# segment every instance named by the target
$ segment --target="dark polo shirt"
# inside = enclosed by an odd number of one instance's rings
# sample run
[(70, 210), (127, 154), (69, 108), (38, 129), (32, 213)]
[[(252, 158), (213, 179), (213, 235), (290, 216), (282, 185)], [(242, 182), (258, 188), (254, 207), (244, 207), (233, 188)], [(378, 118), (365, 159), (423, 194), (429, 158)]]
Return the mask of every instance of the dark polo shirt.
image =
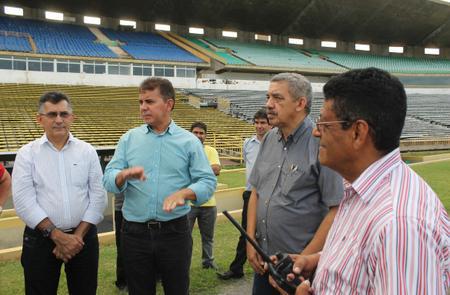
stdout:
[(343, 180), (337, 173), (327, 167), (321, 166), (318, 160), (319, 140), (312, 135), (313, 123), (308, 116), (285, 142), (278, 128), (273, 129), (267, 133), (260, 146), (259, 152), (249, 180), (250, 184), (256, 189), (258, 194), (257, 213), (257, 240), (264, 250), (271, 254), (278, 251), (290, 253), (299, 253), (310, 241), (329, 210), (329, 207), (338, 205), (343, 195)]

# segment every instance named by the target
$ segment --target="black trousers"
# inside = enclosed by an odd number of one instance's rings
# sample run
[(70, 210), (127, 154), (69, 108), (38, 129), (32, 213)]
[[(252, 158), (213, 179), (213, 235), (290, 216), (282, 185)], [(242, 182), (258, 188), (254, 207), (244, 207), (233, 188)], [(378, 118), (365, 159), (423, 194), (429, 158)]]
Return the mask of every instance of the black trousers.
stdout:
[(121, 210), (115, 210), (114, 221), (115, 219), (115, 239), (117, 252), (116, 261), (116, 283), (115, 281), (116, 286), (123, 286), (127, 285), (126, 277), (125, 272), (123, 261), (123, 256), (121, 244), (121, 233), (123, 217), (122, 212)]
[(144, 223), (131, 222), (124, 219), (122, 229), (122, 248), (129, 293), (131, 295), (152, 294), (156, 294), (156, 280), (158, 273), (161, 277), (165, 295), (180, 295), (189, 294), (189, 270), (191, 262), (192, 248), (192, 238), (189, 223), (187, 215), (173, 220), (165, 222), (159, 222), (151, 221)]
[[(43, 237), (40, 231), (26, 227), (24, 232), (23, 243), (23, 247), (21, 259), (21, 263), (24, 269), (25, 285), (25, 291), (27, 295), (33, 295), (37, 294), (48, 295), (57, 294), (61, 268), (63, 261), (56, 258), (52, 252), (55, 246), (51, 239)], [(99, 247), (96, 227), (92, 225), (84, 239), (85, 244), (83, 249), (74, 257), (64, 264), (69, 294), (76, 295), (96, 294), (98, 270), (99, 251)]]
[[(240, 235), (238, 243), (236, 249), (236, 254), (234, 259), (230, 265), (229, 270), (236, 274), (243, 274), (243, 267), (246, 261), (247, 256), (246, 255), (246, 241), (243, 235)], [(247, 212), (249, 200), (252, 191), (244, 191), (242, 196), (243, 198), (243, 205), (241, 225), (245, 230), (247, 227)]]

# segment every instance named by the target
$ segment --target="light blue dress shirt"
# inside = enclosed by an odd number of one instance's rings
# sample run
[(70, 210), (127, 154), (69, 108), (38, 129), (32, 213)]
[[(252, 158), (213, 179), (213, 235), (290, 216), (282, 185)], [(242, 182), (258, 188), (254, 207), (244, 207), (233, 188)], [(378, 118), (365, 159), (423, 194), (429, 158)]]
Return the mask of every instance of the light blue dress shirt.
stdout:
[(245, 139), (243, 146), (243, 157), (245, 165), (246, 171), (246, 190), (251, 192), (252, 188), (252, 187), (249, 181), (251, 173), (252, 170), (258, 154), (260, 143), (260, 142), (255, 135), (250, 138)]
[[(106, 189), (113, 193), (124, 192), (125, 198), (122, 210), (124, 218), (129, 221), (140, 222), (151, 220), (165, 221), (177, 218), (187, 214), (190, 210), (189, 201), (183, 206), (179, 206), (169, 213), (163, 211), (163, 203), (166, 197), (179, 190), (189, 188), (195, 193), (197, 200), (191, 202), (195, 205), (201, 205), (210, 199), (215, 190), (217, 181), (204, 152), (201, 142), (191, 133), (179, 127), (172, 121), (166, 131), (160, 134), (156, 133), (145, 124), (139, 127), (130, 130), (121, 137), (117, 146), (114, 156), (106, 167), (103, 182)], [(128, 179), (122, 187), (118, 188), (115, 183), (116, 175), (124, 169), (139, 166), (143, 167), (147, 179), (143, 181), (135, 179)]]

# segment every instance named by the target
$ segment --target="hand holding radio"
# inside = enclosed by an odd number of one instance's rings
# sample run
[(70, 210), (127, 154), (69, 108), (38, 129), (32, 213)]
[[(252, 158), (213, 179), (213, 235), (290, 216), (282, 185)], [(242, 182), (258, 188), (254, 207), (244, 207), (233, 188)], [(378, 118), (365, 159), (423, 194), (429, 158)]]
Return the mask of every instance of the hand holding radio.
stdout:
[[(274, 279), (278, 286), (289, 294), (295, 294), (297, 286), (301, 283), (299, 278), (295, 278), (289, 281), (287, 279), (288, 274), (292, 273), (294, 262), (288, 254), (282, 253), (276, 253), (276, 257), (277, 263), (274, 262), (261, 248), (252, 238), (250, 238), (246, 232), (241, 226), (227, 211), (223, 211), (223, 213), (233, 224), (253, 247), (260, 256), (261, 258), (267, 265), (270, 276)], [(248, 250), (251, 247), (247, 247)]]

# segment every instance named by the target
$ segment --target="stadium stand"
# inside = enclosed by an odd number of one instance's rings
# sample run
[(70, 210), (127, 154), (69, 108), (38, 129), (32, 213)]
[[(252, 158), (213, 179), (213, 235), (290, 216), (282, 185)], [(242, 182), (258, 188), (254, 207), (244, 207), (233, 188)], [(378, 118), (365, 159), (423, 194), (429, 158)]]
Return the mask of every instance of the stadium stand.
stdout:
[[(45, 85), (25, 84), (0, 84), (0, 97), (5, 98), (0, 100), (0, 108), (2, 112), (0, 116), (0, 152), (15, 151), (28, 142), (42, 135), (42, 130), (35, 120), (37, 100), (43, 92), (57, 90), (65, 93), (71, 97), (77, 119), (75, 121), (71, 129), (74, 135), (98, 147), (114, 146), (122, 134), (129, 129), (141, 125), (142, 121), (139, 115), (138, 95), (136, 87), (104, 87), (82, 86)], [(204, 121), (208, 126), (208, 143), (216, 147), (221, 155), (239, 158), (243, 139), (251, 135), (254, 131), (251, 125), (214, 109), (196, 109), (183, 101), (184, 95), (178, 93), (173, 118), (181, 127), (188, 129), (194, 121)]]
[[(7, 32), (6, 39), (15, 38), (10, 36), (11, 33), (24, 33), (30, 35), (36, 45), (36, 53), (73, 56), (101, 57), (106, 58), (113, 58), (118, 57), (106, 45), (95, 42), (96, 38), (94, 34), (91, 33), (87, 27), (83, 26), (69, 24), (45, 22), (37, 20), (8, 18), (6, 17), (0, 17), (0, 31)], [(11, 41), (4, 44), (8, 46), (2, 47), (2, 50), (15, 51), (31, 51), (31, 49), (24, 44), (18, 46), (14, 46)]]
[(160, 35), (148, 32), (126, 32), (116, 31), (109, 29), (101, 29), (104, 34), (110, 39), (121, 43), (120, 47), (135, 59), (181, 62), (186, 62), (199, 63), (203, 61), (185, 50), (177, 46)]
[(220, 49), (214, 46), (212, 46), (212, 44), (201, 39), (194, 38), (189, 36), (182, 36), (185, 38), (189, 41), (199, 46), (204, 48), (213, 53), (221, 57), (225, 60), (227, 64), (232, 65), (249, 65), (251, 64), (239, 58), (228, 52), (224, 49)]
[(421, 58), (398, 56), (382, 56), (367, 54), (359, 54), (321, 51), (309, 49), (308, 51), (312, 54), (326, 59), (349, 69), (371, 67), (371, 66), (380, 68), (393, 73), (416, 74), (450, 74), (450, 60), (433, 58)]
[(247, 43), (231, 40), (223, 40), (204, 38), (204, 40), (219, 48), (232, 51), (235, 55), (244, 60), (257, 66), (280, 68), (298, 68), (304, 70), (311, 70), (319, 72), (321, 71), (342, 72), (346, 69), (333, 63), (314, 57), (310, 57), (292, 48), (267, 44), (257, 43)]
[(9, 34), (6, 32), (2, 32), (4, 33), (0, 33), (0, 50), (10, 51), (27, 52), (31, 52), (32, 48), (27, 37), (13, 34)]
[[(450, 118), (448, 115), (450, 112), (450, 97), (446, 95), (440, 95), (410, 94), (408, 97), (408, 107), (406, 120), (404, 129), (402, 134), (402, 138), (440, 137), (445, 137), (450, 136)], [(264, 106), (266, 93), (265, 91), (200, 90), (196, 89), (188, 91), (190, 95), (195, 95), (204, 100), (215, 100), (222, 111), (232, 116), (251, 122), (255, 111)], [(318, 93), (314, 93), (314, 98), (311, 110), (311, 117), (314, 118), (318, 116), (323, 101), (322, 94)], [(221, 108), (221, 104), (228, 107)]]

